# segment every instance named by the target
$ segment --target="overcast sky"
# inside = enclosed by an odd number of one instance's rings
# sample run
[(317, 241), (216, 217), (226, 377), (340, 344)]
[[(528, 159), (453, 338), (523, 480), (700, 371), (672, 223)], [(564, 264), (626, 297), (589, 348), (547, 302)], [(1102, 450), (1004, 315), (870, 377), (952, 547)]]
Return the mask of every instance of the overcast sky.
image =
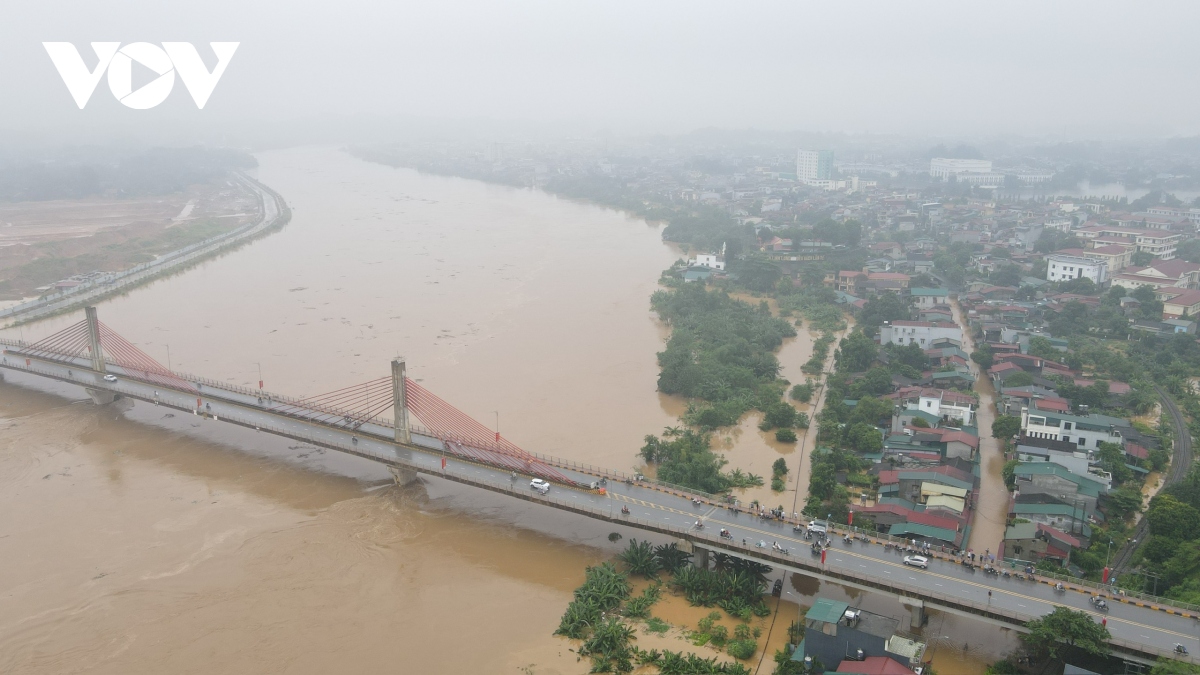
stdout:
[[(211, 132), (226, 126), (371, 115), (463, 120), (492, 119), (674, 133), (705, 127), (959, 135), (1006, 133), (1069, 138), (1190, 135), (1200, 133), (1200, 38), (1200, 2), (835, 2), (495, 1), (351, 2), (210, 1), (68, 2), (6, 2), (0, 22), (0, 131), (10, 139), (33, 132), (138, 136), (139, 130), (164, 127)], [(92, 66), (91, 41), (191, 41), (212, 66), (211, 40), (242, 43), (204, 110), (198, 111), (180, 81), (164, 104), (143, 112), (118, 104), (102, 79), (85, 111), (77, 109), (40, 42), (71, 41)]]

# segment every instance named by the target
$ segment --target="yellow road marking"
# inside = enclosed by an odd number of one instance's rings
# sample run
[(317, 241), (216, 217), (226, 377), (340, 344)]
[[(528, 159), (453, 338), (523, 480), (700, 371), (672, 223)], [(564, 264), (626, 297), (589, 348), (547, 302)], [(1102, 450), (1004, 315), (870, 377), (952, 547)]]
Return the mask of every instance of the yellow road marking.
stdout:
[[(972, 581), (953, 577), (926, 570), (921, 574), (972, 586), (981, 589), (1005, 593), (1011, 597), (1024, 599), (1028, 601), (1056, 605), (1053, 601), (1026, 595), (998, 587), (989, 586)], [(1128, 625), (1191, 639), (1195, 636), (1118, 617), (1112, 617), (1107, 614), (1088, 610), (1083, 611), (1114, 621), (1119, 621)], [(907, 571), (912, 571), (909, 567), (894, 562), (857, 553), (848, 548), (830, 549), (844, 554), (898, 568)], [(692, 516), (696, 515), (668, 507), (627, 497), (623, 495), (612, 494), (614, 498), (639, 504), (650, 508)], [(768, 536), (777, 537), (779, 533), (768, 532), (754, 527), (731, 524), (731, 526)], [(1151, 605), (1144, 607), (1153, 609)]]

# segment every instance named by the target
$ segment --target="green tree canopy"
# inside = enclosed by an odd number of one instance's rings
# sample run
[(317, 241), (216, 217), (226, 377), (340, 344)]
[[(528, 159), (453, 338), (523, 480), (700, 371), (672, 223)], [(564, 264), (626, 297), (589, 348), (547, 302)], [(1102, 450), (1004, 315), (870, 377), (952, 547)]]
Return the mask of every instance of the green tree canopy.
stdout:
[(913, 312), (907, 300), (890, 291), (882, 293), (870, 298), (863, 307), (859, 314), (859, 324), (863, 331), (872, 336), (876, 335), (880, 326), (886, 321), (907, 320), (912, 319)]
[(1003, 387), (1019, 387), (1028, 386), (1033, 384), (1033, 377), (1029, 372), (1021, 372), (1015, 373), (1003, 381)]
[(930, 365), (929, 357), (918, 344), (912, 343), (903, 346), (890, 343), (882, 347), (889, 354), (892, 366), (899, 365), (907, 366), (918, 372), (928, 369)]
[(1194, 507), (1178, 500), (1170, 494), (1158, 494), (1151, 501), (1146, 514), (1152, 534), (1180, 540), (1188, 540), (1200, 535), (1196, 525), (1200, 520), (1200, 511)]
[(847, 442), (856, 452), (871, 453), (879, 452), (882, 448), (883, 438), (878, 428), (863, 422), (859, 422), (850, 427), (847, 431)]
[(839, 370), (846, 372), (858, 372), (865, 371), (875, 359), (878, 353), (878, 347), (873, 340), (861, 331), (856, 330), (842, 340), (835, 355), (835, 361)]
[(761, 255), (747, 255), (733, 266), (732, 271), (737, 272), (737, 279), (739, 284), (751, 290), (765, 293), (773, 291), (782, 274), (781, 270), (778, 265)]
[(995, 418), (991, 426), (992, 436), (998, 439), (1008, 439), (1019, 434), (1021, 425), (1021, 418), (1014, 416), (1002, 415)]
[(977, 347), (975, 351), (971, 353), (971, 359), (981, 366), (985, 370), (992, 367), (994, 360), (994, 356), (993, 351), (990, 346), (986, 344), (982, 344)]
[(1150, 671), (1149, 675), (1200, 675), (1200, 666), (1165, 657), (1159, 659)]
[[(1048, 338), (1041, 336), (1035, 336), (1030, 338), (1028, 352), (1031, 355), (1054, 360), (1061, 358), (1062, 354), (1055, 348)], [(1082, 307), (1081, 303), (1075, 303), (1080, 305)]]
[(1063, 606), (1057, 606), (1052, 612), (1026, 623), (1029, 633), (1021, 636), (1034, 652), (1046, 655), (1053, 659), (1058, 659), (1064, 647), (1073, 647), (1095, 656), (1103, 656), (1109, 653), (1108, 641), (1110, 634), (1107, 628), (1096, 621), (1086, 612), (1073, 610)]

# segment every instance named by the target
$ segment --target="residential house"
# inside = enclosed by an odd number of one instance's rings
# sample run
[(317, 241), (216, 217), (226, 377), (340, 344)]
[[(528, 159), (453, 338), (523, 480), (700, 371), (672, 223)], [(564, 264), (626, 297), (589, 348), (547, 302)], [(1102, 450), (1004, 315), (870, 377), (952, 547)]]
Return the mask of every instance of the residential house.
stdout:
[(1036, 563), (1045, 558), (1053, 559), (1065, 564), (1073, 550), (1080, 549), (1084, 545), (1079, 538), (1068, 534), (1043, 523), (1029, 522), (1011, 525), (1005, 529), (1003, 556)]
[(1182, 260), (1170, 260), (1168, 261), (1157, 261), (1146, 267), (1135, 266), (1127, 267), (1122, 273), (1113, 275), (1112, 284), (1134, 290), (1144, 285), (1155, 289), (1171, 288), (1192, 289), (1200, 288), (1200, 265)]
[(978, 400), (974, 394), (950, 390), (924, 387), (905, 387), (888, 396), (904, 409), (911, 411), (920, 411), (930, 415), (945, 423), (951, 422), (968, 427), (974, 423)]
[(934, 340), (941, 338), (949, 338), (961, 344), (963, 339), (961, 327), (955, 323), (947, 322), (912, 321), (901, 320), (883, 324), (880, 330), (880, 343), (901, 345), (910, 344), (918, 344), (923, 348)]
[(1134, 244), (1138, 252), (1147, 252), (1162, 260), (1169, 260), (1175, 257), (1177, 244), (1181, 241), (1183, 235), (1165, 230), (1155, 229), (1131, 228), (1106, 225), (1089, 225), (1076, 230), (1073, 234), (1082, 239), (1102, 240), (1106, 243), (1127, 243)]
[(1041, 410), (1037, 408), (1022, 409), (1021, 420), (1021, 430), (1024, 435), (1034, 438), (1046, 438), (1075, 444), (1081, 448), (1096, 448), (1100, 442), (1111, 442), (1122, 446), (1124, 441), (1123, 430), (1131, 428), (1129, 420), (1098, 414), (1081, 416)]
[(1092, 248), (1082, 249), (1065, 249), (1059, 252), (1107, 262), (1108, 272), (1114, 274), (1132, 264), (1132, 256), (1135, 250), (1135, 246), (1109, 245), (1103, 245)]
[(1082, 476), (1088, 476), (1092, 458), (1090, 451), (1080, 449), (1076, 444), (1068, 442), (1023, 436), (1016, 442), (1015, 453), (1016, 459), (1023, 463), (1042, 462), (1050, 462), (1062, 466), (1072, 473)]
[[(898, 620), (859, 609), (851, 609), (848, 603), (819, 597), (804, 615), (805, 637), (792, 656), (792, 660), (803, 662), (806, 657), (820, 662), (827, 672), (834, 672), (845, 662), (853, 663), (857, 669), (868, 659), (883, 658), (911, 669), (920, 667), (925, 650), (925, 643), (914, 637), (900, 633)], [(884, 669), (877, 672), (893, 675), (893, 670)], [(852, 668), (844, 672), (855, 673), (859, 671)]]
[(949, 292), (947, 289), (939, 288), (913, 288), (909, 290), (909, 294), (913, 301), (914, 306), (919, 310), (924, 309), (930, 309), (939, 305), (947, 305)]
[(1086, 506), (1088, 513), (1094, 513), (1097, 501), (1101, 495), (1106, 494), (1111, 486), (1111, 481), (1096, 473), (1081, 475), (1073, 473), (1065, 467), (1051, 462), (1019, 463), (1014, 470), (1017, 494), (1026, 496), (1043, 495), (1064, 504), (1081, 503)]
[(1200, 290), (1168, 288), (1156, 290), (1155, 294), (1158, 299), (1163, 301), (1163, 319), (1178, 319), (1183, 316), (1194, 317), (1200, 310)]

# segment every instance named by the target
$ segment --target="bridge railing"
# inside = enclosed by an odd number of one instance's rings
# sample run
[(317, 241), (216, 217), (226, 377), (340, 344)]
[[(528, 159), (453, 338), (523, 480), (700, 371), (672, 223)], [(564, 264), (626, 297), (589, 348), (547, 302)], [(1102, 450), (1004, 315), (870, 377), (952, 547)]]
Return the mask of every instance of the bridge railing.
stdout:
[[(748, 542), (743, 546), (708, 532), (672, 525), (662, 521), (641, 519), (620, 515), (611, 498), (602, 498), (606, 506), (598, 508), (579, 499), (566, 499), (550, 494), (532, 497), (522, 484), (509, 481), (492, 481), (464, 471), (437, 470), (436, 466), (403, 461), (395, 455), (315, 436), (310, 433), (276, 426), (236, 415), (217, 415), (214, 420), (230, 422), (380, 462), (434, 475), (442, 475), (454, 480), (502, 493), (519, 494), (526, 498), (600, 519), (675, 536), (719, 550), (739, 552), (774, 563), (834, 576), (843, 575), (898, 594), (940, 602), (951, 607), (968, 608), (981, 615), (1007, 618), (1015, 624), (1037, 617), (971, 600), (888, 578), (856, 572), (852, 574), (796, 556), (783, 555)], [(1115, 639), (1109, 640), (1112, 644), (1128, 651), (1174, 657), (1171, 651)], [(119, 384), (103, 387), (131, 398), (145, 400), (142, 393)], [(19, 365), (15, 369), (61, 379), (58, 373), (39, 367)], [(182, 407), (166, 404), (176, 410)]]
[[(1092, 590), (1095, 594), (1123, 598), (1130, 598), (1145, 602), (1179, 609), (1191, 612), (1200, 613), (1200, 605), (1120, 588), (1113, 584), (1105, 584), (1060, 573), (1035, 570), (1035, 575)], [(1004, 558), (1005, 563), (1014, 566), (1032, 565), (1035, 563), (1012, 558)]]
[(534, 452), (528, 453), (541, 461), (556, 467), (569, 469), (600, 476), (619, 481), (632, 480), (657, 485), (667, 490), (685, 495), (703, 497), (712, 501), (724, 501), (724, 496), (710, 493), (693, 488), (685, 487), (636, 474), (632, 474), (621, 471), (593, 465), (587, 463)]
[[(1145, 602), (1200, 613), (1200, 605), (1118, 588), (1111, 584), (1103, 584), (1058, 573), (1037, 570), (1037, 576), (1092, 590), (1098, 594), (1131, 598)], [(275, 402), (284, 402), (322, 412), (326, 406), (313, 406), (300, 399), (176, 371), (174, 375), (185, 380), (252, 397), (264, 396)], [(529, 453), (534, 458), (548, 465), (606, 477), (612, 480), (638, 480), (638, 475), (540, 453)], [(877, 540), (901, 546), (910, 545), (910, 539), (854, 527), (831, 524), (831, 532), (839, 531), (865, 535)], [(639, 482), (654, 484), (683, 496), (695, 495), (720, 502), (721, 496), (648, 478), (642, 477)], [(961, 550), (943, 545), (931, 545), (932, 550), (945, 556), (960, 556)], [(21, 366), (20, 369), (57, 378), (57, 373), (31, 366)], [(110, 385), (106, 389), (115, 390), (135, 398), (141, 398), (135, 391)], [(437, 434), (414, 424), (411, 432), (438, 438)], [(1010, 564), (1014, 568), (1024, 562), (1009, 558), (997, 562)], [(0, 344), (23, 346), (21, 341), (0, 339)], [(388, 420), (370, 420), (383, 426), (392, 426)], [(396, 461), (392, 457), (378, 456), (379, 461)], [(348, 445), (344, 450), (364, 454)], [(787, 522), (804, 522), (785, 517), (780, 520)], [(328, 412), (341, 414), (335, 409), (329, 408)], [(253, 426), (252, 422), (237, 420)]]

